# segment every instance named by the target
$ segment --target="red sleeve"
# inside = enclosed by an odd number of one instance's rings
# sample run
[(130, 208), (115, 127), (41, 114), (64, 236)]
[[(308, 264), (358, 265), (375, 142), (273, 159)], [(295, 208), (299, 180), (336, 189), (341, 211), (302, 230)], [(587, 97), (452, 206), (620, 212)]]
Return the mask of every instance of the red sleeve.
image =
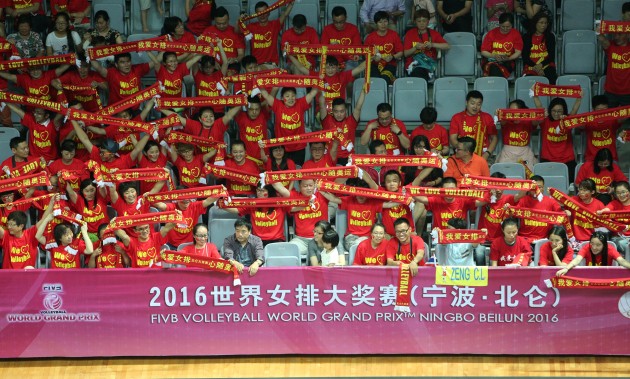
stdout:
[(151, 69), (148, 63), (141, 63), (143, 64), (138, 64), (134, 65), (132, 69), (137, 76), (142, 77), (146, 75)]
[(590, 177), (589, 172), (590, 162), (585, 162), (580, 168), (577, 175), (575, 179), (575, 183), (579, 183), (583, 181), (585, 179)]
[(496, 238), (492, 243), (490, 247), (490, 261), (497, 261), (498, 263), (500, 256), (500, 251), (501, 244), (503, 240), (502, 238)]
[(613, 164), (613, 181), (617, 182), (618, 181), (628, 181), (628, 179), (617, 164)]
[(541, 247), (540, 252), (539, 261), (538, 265), (541, 266), (548, 266), (550, 261), (551, 260), (553, 256), (552, 255), (551, 244), (552, 243), (548, 242)]
[(460, 134), (459, 130), (461, 125), (462, 120), (462, 114), (460, 113), (456, 113), (452, 118), (450, 122), (450, 127), (448, 133), (451, 135), (456, 134), (454, 135), (458, 135)]
[(430, 34), (431, 32), (433, 42), (436, 43), (447, 43), (447, 42), (440, 33), (432, 29), (429, 29)]
[(486, 134), (489, 136), (495, 135), (499, 135), (493, 118), (490, 114), (483, 112), (485, 113), (482, 113), (483, 117), (483, 121), (487, 126)]
[(481, 51), (483, 51), (492, 52), (493, 48), (492, 50), (493, 35), (493, 31), (489, 31), (491, 32), (488, 32), (485, 38), (483, 39), (481, 47)]

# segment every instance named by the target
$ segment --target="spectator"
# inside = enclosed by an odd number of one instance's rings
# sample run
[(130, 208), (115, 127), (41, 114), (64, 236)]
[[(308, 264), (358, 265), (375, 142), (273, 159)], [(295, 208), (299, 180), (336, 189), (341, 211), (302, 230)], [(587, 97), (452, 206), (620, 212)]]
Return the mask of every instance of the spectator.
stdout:
[[(501, 120), (502, 138), (503, 146), (496, 162), (511, 162), (513, 163), (524, 162), (532, 171), (534, 166), (538, 161), (533, 152), (531, 146), (531, 140), (534, 129), (534, 122), (515, 120)], [(525, 102), (519, 99), (510, 102), (509, 109), (527, 109)]]
[(90, 69), (90, 64), (82, 56), (79, 60), (80, 64), (79, 68), (75, 66), (62, 76), (51, 81), (51, 86), (59, 91), (63, 91), (63, 86), (77, 86), (84, 87), (88, 86), (96, 89), (98, 91), (90, 94), (85, 91), (78, 92), (68, 91), (64, 92), (69, 103), (76, 101), (80, 103), (82, 108), (89, 112), (97, 112), (101, 110), (100, 101), (100, 94), (106, 92), (108, 87), (104, 79), (97, 73)]
[(455, 155), (448, 158), (447, 169), (443, 176), (448, 177), (452, 177), (459, 180), (466, 175), (481, 176), (490, 176), (488, 164), (484, 159), (475, 153), (476, 143), (472, 137), (459, 137), (455, 150)]
[[(240, 63), (245, 55), (245, 42), (243, 38), (230, 23), (229, 14), (226, 8), (221, 6), (217, 8), (214, 14), (214, 24), (203, 30), (202, 35), (217, 39), (222, 42), (214, 47), (214, 56), (219, 55), (222, 48), (227, 58), (227, 71), (232, 75), (237, 74), (240, 70)], [(217, 62), (223, 66), (224, 58), (220, 55), (221, 59)]]
[[(196, 37), (190, 32), (185, 29), (183, 22), (179, 17), (173, 16), (164, 19), (162, 31), (163, 35), (171, 36), (169, 37), (174, 41), (172, 42), (189, 43), (196, 44)], [(177, 53), (178, 62), (182, 62), (186, 61), (190, 58), (191, 54), (189, 53)]]
[[(341, 198), (341, 203), (338, 208), (347, 212), (347, 224), (346, 235), (342, 236), (345, 251), (349, 251), (352, 246), (358, 244), (367, 239), (370, 235), (373, 224), (377, 221), (378, 215), (382, 213), (383, 207), (383, 202), (373, 199), (369, 199), (364, 196), (345, 196)], [(361, 179), (353, 179), (351, 185), (349, 181), (348, 185), (358, 188), (371, 188), (370, 184)], [(375, 182), (372, 186), (376, 187)], [(366, 179), (370, 176), (367, 174)]]
[[(324, 27), (321, 34), (321, 43), (335, 45), (352, 45), (357, 46), (362, 44), (361, 36), (356, 25), (347, 21), (347, 10), (342, 6), (334, 6), (331, 12), (332, 18), (332, 23)], [(335, 59), (339, 62), (339, 66), (341, 70), (353, 70), (359, 65), (358, 61), (361, 57), (357, 55), (352, 56), (344, 55), (334, 55)]]
[(421, 10), (427, 10), (429, 13), (429, 22), (428, 27), (432, 29), (436, 29), (437, 25), (436, 16), (435, 18), (436, 12), (434, 4), (432, 0), (414, 0), (411, 12), (412, 11), (411, 15), (410, 22), (413, 22), (416, 18), (417, 13)]
[(594, 159), (591, 161), (584, 162), (577, 174), (575, 181), (579, 183), (588, 178), (592, 179), (596, 185), (596, 193), (595, 197), (605, 205), (612, 201), (613, 183), (627, 181), (628, 179), (621, 170), (618, 164), (614, 162), (612, 154), (609, 149), (603, 148), (598, 151)]
[[(251, 54), (255, 57), (258, 62), (266, 68), (271, 68), (279, 66), (279, 54), (277, 45), (285, 20), (289, 15), (293, 7), (293, 2), (289, 2), (277, 20), (269, 20), (269, 13), (258, 16), (257, 21), (249, 24), (248, 28), (252, 35), (250, 42), (250, 48)], [(255, 4), (255, 12), (258, 13), (268, 9), (268, 5), (265, 1), (260, 1)]]
[(484, 38), (481, 46), (482, 66), (483, 76), (492, 76), (508, 78), (514, 73), (515, 67), (515, 62), (521, 55), (523, 48), (523, 41), (519, 32), (513, 28), (513, 17), (511, 13), (504, 13), (499, 17), (500, 27), (488, 32)]
[[(438, 186), (441, 182), (443, 177), (443, 171), (441, 168), (417, 166), (407, 166), (402, 168), (402, 172), (404, 175), (404, 179), (405, 185), (408, 185), (434, 187)], [(417, 135), (412, 141), (412, 149), (409, 150), (408, 155), (415, 156), (431, 156), (435, 154), (428, 150), (429, 142), (426, 136), (422, 135)]]
[(522, 54), (524, 67), (523, 68), (524, 75), (542, 76), (547, 78), (551, 84), (555, 84), (558, 76), (556, 68), (555, 55), (556, 57), (556, 36), (552, 33), (550, 20), (548, 15), (543, 12), (539, 12), (533, 17), (529, 30), (523, 37), (523, 50)]
[(180, 251), (184, 253), (191, 254), (204, 257), (218, 259), (223, 259), (219, 253), (216, 246), (212, 243), (207, 241), (209, 237), (207, 225), (204, 223), (197, 223), (193, 228), (192, 234), (193, 238), (193, 243), (185, 246)]
[[(258, 165), (246, 157), (244, 141), (235, 140), (231, 142), (230, 151), (233, 158), (225, 160), (225, 167), (242, 173), (251, 175), (258, 177), (260, 172)], [(251, 185), (228, 180), (226, 186), (230, 194), (236, 196), (248, 196), (256, 194), (256, 187)]]
[(68, 13), (72, 25), (76, 28), (86, 28), (90, 26), (91, 10), (91, 6), (88, 0), (51, 0), (50, 5), (51, 13), (53, 17), (62, 12)]
[[(607, 205), (602, 211), (630, 211), (630, 184), (627, 180), (621, 182), (617, 182), (613, 184), (615, 199), (609, 203)], [(628, 256), (630, 231), (626, 231), (618, 236), (612, 238), (612, 241), (616, 243), (620, 250), (626, 252), (626, 256)]]
[[(595, 198), (596, 190), (596, 184), (592, 179), (587, 178), (577, 184), (577, 195), (572, 197), (571, 200), (580, 206), (593, 213), (595, 213), (606, 208), (602, 202)], [(595, 231), (595, 226), (593, 222), (580, 214), (568, 209), (565, 210), (566, 214), (572, 217), (572, 226), (575, 239), (580, 242), (588, 240), (590, 235)]]
[(199, 36), (207, 28), (211, 26), (217, 9), (216, 2), (212, 0), (185, 0), (185, 12), (188, 18), (186, 22), (186, 29), (190, 30), (195, 36)]
[(261, 238), (252, 234), (252, 225), (248, 222), (242, 219), (237, 219), (234, 225), (235, 233), (225, 238), (223, 245), (223, 253), (225, 258), (237, 269), (239, 273), (242, 273), (245, 267), (248, 267), (249, 276), (254, 276), (257, 272), (259, 267), (264, 264), (263, 244)]
[(416, 235), (412, 235), (412, 228), (409, 222), (406, 218), (399, 218), (394, 222), (395, 238), (390, 239), (386, 246), (387, 265), (391, 266), (408, 265), (412, 276), (417, 274), (419, 266), (424, 266), (425, 245), (423, 240)]
[[(201, 97), (219, 97), (220, 95), (217, 85), (228, 73), (228, 60), (221, 44), (219, 47), (219, 53), (222, 58), (220, 67), (215, 57), (203, 55), (198, 65), (192, 65), (192, 73), (194, 81), (196, 96)], [(214, 113), (216, 114), (224, 112), (224, 107), (219, 105), (212, 107)]]
[(93, 245), (87, 231), (87, 224), (81, 224), (80, 231), (81, 239), (75, 236), (72, 227), (67, 224), (64, 223), (54, 226), (54, 235), (56, 246), (49, 249), (50, 259), (50, 269), (62, 269), (81, 268), (81, 259), (86, 255), (91, 255), (93, 252)]
[(97, 37), (103, 37), (107, 45), (112, 45), (119, 44), (123, 43), (123, 39), (119, 31), (110, 28), (110, 18), (108, 13), (103, 10), (98, 10), (94, 15), (94, 29), (90, 29), (83, 37), (85, 41), (83, 46), (87, 46)]
[[(614, 161), (618, 161), (616, 141), (616, 137), (623, 123), (625, 118), (619, 117), (609, 121), (603, 121), (587, 122), (584, 126), (584, 131), (586, 135), (586, 149), (584, 157), (584, 161), (589, 161), (594, 159), (598, 151), (603, 148), (608, 148), (611, 152)], [(604, 95), (595, 95), (592, 99), (592, 107), (593, 111), (601, 111), (609, 108), (609, 99)]]
[(175, 227), (175, 223), (170, 222), (162, 226), (158, 232), (152, 230), (154, 226), (149, 224), (136, 226), (134, 229), (138, 237), (131, 237), (121, 229), (115, 231), (116, 236), (121, 240), (126, 249), (127, 253), (131, 259), (131, 268), (160, 268), (162, 264), (162, 259), (161, 255), (164, 250), (163, 247), (167, 241), (167, 234)]
[(399, 35), (393, 30), (389, 29), (389, 16), (387, 12), (379, 11), (374, 16), (374, 21), (377, 29), (366, 36), (364, 45), (369, 46), (376, 46), (377, 54), (374, 56), (369, 68), (371, 77), (384, 79), (390, 86), (396, 78), (396, 70), (398, 62), (403, 56), (403, 46)]
[(23, 58), (32, 58), (44, 56), (46, 53), (44, 48), (44, 44), (39, 33), (32, 30), (32, 18), (31, 14), (22, 14), (17, 19), (17, 32), (8, 35), (7, 40), (16, 47), (20, 57)]
[(521, 20), (521, 24), (525, 30), (530, 30), (530, 25), (534, 23), (533, 19), (538, 13), (542, 13), (546, 15), (550, 21), (552, 18), (552, 10), (549, 9), (546, 4), (546, 0), (514, 0), (514, 4), (515, 12)]
[(93, 243), (94, 252), (89, 257), (88, 268), (117, 268), (130, 267), (131, 263), (131, 259), (127, 254), (122, 243), (117, 240), (105, 242), (104, 232), (108, 224), (104, 223), (98, 226), (98, 240)]
[(559, 266), (566, 267), (568, 263), (570, 263), (573, 258), (572, 250), (569, 243), (566, 231), (564, 227), (556, 225), (551, 228), (547, 237), (549, 241), (543, 244), (540, 250), (539, 262), (538, 266)]
[[(270, 148), (270, 153), (271, 157), (267, 157), (264, 151), (264, 148), (261, 148), (261, 154), (263, 157), (264, 167), (266, 171), (278, 171), (295, 170), (296, 166), (295, 162), (291, 159), (287, 157), (284, 145), (278, 145)], [(294, 181), (287, 181), (289, 180), (280, 182), (281, 185), (288, 190), (292, 189), (294, 185)]]
[(385, 230), (384, 225), (377, 221), (371, 226), (370, 238), (362, 241), (358, 246), (356, 250), (353, 265), (367, 265), (382, 266), (386, 264), (386, 250), (387, 242), (384, 238), (385, 234)]
[(397, 18), (405, 14), (406, 10), (405, 0), (364, 0), (360, 10), (359, 15), (364, 27), (365, 33), (370, 33), (378, 28), (378, 20), (375, 19), (377, 13), (380, 12), (384, 13), (387, 17), (391, 29), (395, 30), (396, 28)]
[(74, 52), (79, 52), (83, 50), (81, 43), (81, 38), (77, 32), (72, 30), (71, 29), (70, 19), (68, 14), (64, 12), (59, 12), (54, 19), (54, 30), (46, 36), (46, 53), (48, 56), (68, 54)]
[(189, 75), (191, 67), (195, 66), (202, 56), (198, 54), (193, 55), (186, 61), (178, 64), (178, 58), (176, 53), (172, 52), (165, 52), (159, 53), (162, 57), (161, 63), (151, 52), (147, 52), (146, 54), (154, 64), (154, 68), (156, 73), (156, 79), (164, 86), (163, 95), (166, 97), (170, 97), (179, 98), (183, 97), (184, 85), (184, 77)]
[(487, 161), (492, 162), (496, 149), (498, 141), (497, 132), (493, 117), (489, 114), (482, 111), (483, 98), (483, 94), (476, 90), (472, 90), (466, 96), (465, 110), (453, 116), (450, 123), (449, 134), (450, 132), (449, 141), (453, 148), (457, 147), (459, 137), (467, 136), (473, 138), (476, 143), (474, 152), (483, 158)]
[(72, 187), (75, 191), (79, 189), (79, 185), (80, 181), (90, 178), (90, 172), (86, 170), (83, 162), (75, 157), (77, 146), (75, 141), (68, 139), (67, 140), (63, 140), (60, 146), (60, 152), (61, 158), (55, 160), (48, 165), (47, 169), (52, 178), (57, 179), (60, 171), (64, 170), (71, 171), (77, 174), (77, 179), (71, 180), (66, 180)]
[[(293, 45), (308, 44), (319, 44), (319, 37), (317, 31), (312, 27), (307, 25), (307, 19), (305, 15), (301, 14), (297, 14), (293, 16), (291, 28), (282, 33), (281, 42), (280, 41), (281, 46), (285, 46), (287, 44)], [(314, 55), (296, 54), (295, 58), (299, 61), (302, 66), (308, 70), (314, 70), (316, 62)], [(292, 62), (288, 62), (288, 70), (294, 74), (298, 74), (299, 70), (290, 63)]]
[(577, 256), (567, 265), (556, 273), (557, 276), (562, 276), (566, 274), (573, 268), (578, 265), (584, 260), (585, 262), (585, 266), (612, 266), (614, 260), (621, 266), (630, 269), (630, 263), (623, 258), (613, 245), (608, 245), (608, 239), (605, 233), (597, 231), (592, 234), (588, 243), (584, 244), (577, 254)]
[(454, 32), (466, 32), (473, 33), (472, 22), (472, 11), (473, 0), (438, 0), (437, 5), (437, 11), (442, 21), (442, 26), (445, 32), (445, 33)]
[[(442, 250), (445, 261), (443, 262), (438, 262), (438, 264), (446, 266), (475, 266), (475, 261), (473, 257), (475, 249), (479, 244), (465, 243), (448, 243), (450, 244), (437, 245), (436, 250)], [(447, 229), (467, 229), (467, 224), (465, 220), (461, 218), (453, 218), (447, 221)], [(435, 228), (439, 231), (439, 228)]]
[(420, 117), (421, 125), (413, 129), (410, 138), (413, 142), (416, 136), (422, 135), (426, 136), (429, 141), (429, 147), (425, 146), (426, 149), (437, 154), (448, 155), (450, 152), (448, 131), (442, 126), (436, 123), (437, 117), (438, 115), (436, 109), (432, 107), (424, 107), (420, 113)]
[[(521, 197), (517, 204), (518, 207), (529, 209), (533, 211), (537, 210), (557, 212), (562, 212), (559, 203), (549, 196), (543, 195), (542, 200), (539, 200), (536, 191), (529, 191), (525, 196)], [(538, 240), (546, 238), (551, 227), (550, 223), (528, 219), (524, 219), (519, 228), (519, 235), (525, 238), (528, 242), (533, 243)], [(544, 189), (545, 185), (544, 178), (538, 175), (534, 175), (530, 179), (535, 181), (538, 187), (544, 194)]]
[(438, 50), (448, 50), (450, 46), (437, 31), (428, 28), (430, 16), (428, 10), (422, 9), (415, 13), (414, 21), (417, 29), (411, 29), (405, 33), (403, 51), (403, 56), (407, 58), (404, 65), (407, 69), (408, 76), (423, 78), (428, 81), (434, 77), (437, 67)]
[(15, 137), (10, 140), (9, 146), (13, 155), (4, 160), (0, 165), (0, 167), (4, 172), (8, 169), (17, 169), (31, 162), (36, 161), (40, 159), (39, 157), (35, 157), (30, 155), (29, 145), (25, 137)]
[(326, 267), (342, 266), (345, 265), (345, 257), (339, 253), (337, 247), (339, 244), (340, 239), (339, 236), (335, 230), (331, 228), (328, 228), (322, 237), (322, 241), (323, 249), (320, 254), (321, 258), (321, 266)]
[[(365, 99), (366, 93), (363, 89), (356, 102), (351, 115), (347, 116), (347, 110), (345, 100), (340, 97), (334, 98), (331, 103), (332, 108), (330, 113), (322, 111), (326, 108), (325, 104), (328, 92), (324, 92), (320, 98), (320, 112), (324, 112), (321, 121), (323, 130), (334, 130), (341, 134), (336, 153), (337, 159), (337, 164), (343, 165), (347, 165), (350, 153), (354, 146), (356, 131), (360, 117), (361, 112)], [(332, 142), (329, 147), (330, 150), (332, 147)]]
[(490, 258), (491, 266), (528, 266), (531, 260), (532, 253), (530, 244), (522, 237), (518, 235), (518, 220), (514, 218), (507, 218), (502, 222), (501, 226), (503, 233), (503, 237), (495, 239), (490, 248)]
[(375, 140), (381, 140), (386, 144), (387, 154), (400, 155), (405, 152), (401, 150), (410, 148), (410, 142), (407, 130), (405, 125), (402, 121), (397, 119), (392, 116), (392, 106), (388, 103), (380, 103), (377, 107), (377, 119), (369, 121), (360, 139), (360, 143), (364, 146)]
[[(14, 74), (7, 72), (0, 72), (0, 77), (5, 79), (21, 88), (25, 90), (25, 95), (43, 100), (56, 100), (55, 92), (51, 90), (51, 83), (53, 79), (57, 78), (71, 66), (65, 64), (54, 69), (44, 71), (41, 66), (29, 66), (26, 73)], [(34, 106), (27, 106), (26, 109), (29, 112), (33, 110)]]
[[(97, 188), (91, 179), (86, 179), (80, 182), (79, 191), (75, 191), (69, 183), (66, 184), (66, 190), (68, 199), (71, 206), (75, 212), (82, 216), (82, 220), (88, 224), (88, 230), (90, 238), (93, 242), (97, 240), (97, 236), (98, 226), (103, 223), (109, 223), (110, 219), (107, 210), (107, 191), (105, 187)], [(110, 192), (115, 190), (110, 187)]]
[(36, 157), (43, 157), (46, 162), (52, 162), (58, 157), (58, 141), (57, 130), (50, 118), (50, 111), (42, 108), (34, 108), (31, 112), (27, 113), (17, 106), (11, 103), (6, 103), (9, 108), (20, 118), (22, 125), (30, 131), (29, 136), (29, 151)]
[(327, 221), (320, 220), (316, 223), (314, 227), (313, 233), (314, 237), (308, 242), (307, 254), (307, 264), (310, 266), (321, 266), (321, 253), (324, 248), (323, 242), (322, 238), (326, 231), (332, 229), (331, 224)]

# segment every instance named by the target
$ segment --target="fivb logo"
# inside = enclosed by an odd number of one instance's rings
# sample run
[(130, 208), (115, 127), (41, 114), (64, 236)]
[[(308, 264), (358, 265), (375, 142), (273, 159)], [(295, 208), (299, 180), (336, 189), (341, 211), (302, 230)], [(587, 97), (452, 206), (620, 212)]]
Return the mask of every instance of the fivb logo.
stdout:
[(46, 310), (39, 311), (43, 314), (61, 313), (65, 313), (67, 312), (61, 309), (63, 302), (62, 298), (60, 295), (63, 291), (63, 286), (58, 283), (51, 284), (46, 282), (42, 287), (42, 289), (44, 294), (43, 305)]

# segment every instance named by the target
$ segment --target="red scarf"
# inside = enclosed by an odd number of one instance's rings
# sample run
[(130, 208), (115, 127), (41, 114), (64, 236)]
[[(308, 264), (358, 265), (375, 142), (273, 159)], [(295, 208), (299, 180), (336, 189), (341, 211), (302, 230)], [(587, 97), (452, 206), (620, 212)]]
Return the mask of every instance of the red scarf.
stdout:
[(597, 279), (573, 277), (573, 276), (554, 277), (549, 280), (554, 288), (588, 289), (606, 289), (617, 290), (626, 288), (630, 288), (630, 278)]
[(310, 197), (298, 197), (296, 198), (243, 198), (231, 199), (227, 202), (223, 202), (219, 203), (221, 208), (265, 208), (288, 207), (309, 207)]
[(189, 200), (203, 198), (214, 197), (218, 198), (220, 197), (228, 197), (227, 189), (221, 185), (200, 187), (192, 189), (184, 189), (158, 193), (159, 194), (144, 194), (143, 198), (150, 203), (168, 201)]
[(110, 115), (119, 113), (125, 110), (136, 106), (143, 102), (148, 100), (158, 95), (162, 92), (162, 88), (159, 82), (156, 82), (155, 84), (140, 91), (127, 98), (120, 101), (105, 108), (98, 112), (101, 115), (110, 116)]
[(76, 63), (77, 59), (75, 52), (69, 54), (29, 58), (7, 61), (0, 61), (0, 71), (7, 71), (21, 69), (25, 69), (30, 67), (34, 67), (50, 65), (56, 65), (67, 64), (72, 65)]
[(345, 195), (349, 195), (354, 197), (359, 196), (386, 201), (390, 201), (408, 205), (412, 200), (411, 198), (401, 193), (395, 192), (391, 192), (366, 188), (347, 186), (349, 185), (340, 184), (328, 181), (322, 181), (319, 188), (321, 191)]
[(597, 225), (618, 233), (626, 231), (627, 226), (607, 220), (603, 219), (582, 206), (582, 205), (575, 202), (565, 194), (553, 188), (548, 188), (551, 197), (567, 208), (573, 211), (574, 215), (578, 215)]
[(32, 161), (19, 167), (20, 168), (15, 168), (11, 169), (5, 166), (5, 175), (0, 176), (0, 180), (2, 180), (10, 178), (14, 178), (28, 175), (36, 173), (41, 171), (45, 169), (46, 165), (41, 160)]
[(626, 33), (630, 33), (630, 22), (626, 21), (614, 21), (602, 20), (598, 24), (596, 21), (596, 30), (598, 34), (611, 34)]
[(31, 106), (32, 107), (40, 108), (51, 111), (55, 113), (63, 113), (66, 109), (60, 103), (50, 100), (46, 100), (38, 98), (15, 94), (8, 92), (0, 91), (0, 101)]
[(251, 32), (247, 28), (245, 22), (256, 18), (262, 15), (269, 14), (276, 9), (281, 7), (294, 1), (295, 0), (278, 0), (277, 2), (269, 6), (263, 11), (246, 16), (240, 17), (238, 21), (238, 24), (242, 34), (244, 35), (246, 40), (251, 40), (253, 36)]
[(476, 189), (476, 190), (469, 189), (447, 188), (432, 188), (412, 186), (407, 186), (402, 188), (408, 195), (413, 196), (426, 196), (455, 197), (467, 198), (482, 199), (485, 197), (489, 190)]
[(261, 175), (261, 184), (263, 185), (280, 182), (298, 180), (304, 180), (313, 179), (311, 180), (346, 178), (353, 178), (357, 177), (359, 170), (357, 166), (346, 166), (344, 167), (318, 168), (296, 170), (268, 171), (262, 174)]
[(239, 182), (253, 186), (257, 185), (260, 179), (259, 176), (247, 174), (242, 172), (235, 169), (231, 169), (214, 165), (206, 165), (205, 170), (207, 174), (211, 174), (217, 177)]
[(527, 109), (511, 109), (497, 109), (497, 120), (502, 121), (506, 120), (509, 121), (541, 121), (545, 119), (545, 109), (541, 108)]
[(265, 70), (256, 72), (233, 75), (234, 76), (223, 77), (217, 84), (217, 89), (223, 94), (227, 93), (228, 89), (228, 83), (234, 83), (234, 93), (241, 92), (245, 93), (249, 84), (251, 84), (254, 79), (261, 77), (272, 77), (283, 74), (286, 74), (287, 71), (282, 69), (273, 69), (269, 70)]
[(466, 175), (460, 179), (460, 185), (463, 187), (470, 187), (490, 189), (510, 190), (527, 191), (536, 191), (537, 194), (540, 194), (540, 190), (535, 182), (531, 180), (523, 180), (508, 178), (497, 178)]
[(519, 218), (524, 219), (552, 224), (556, 225), (561, 224), (568, 220), (566, 213), (562, 212), (558, 212), (541, 210), (536, 209), (536, 210), (508, 205), (507, 206), (506, 210), (508, 215)]
[(399, 264), (399, 270), (397, 292), (396, 297), (395, 310), (407, 313), (411, 312), (410, 311), (411, 296), (410, 294), (412, 286), (412, 278), (410, 269), (408, 264)]
[(164, 35), (153, 38), (137, 41), (113, 45), (108, 45), (97, 47), (92, 47), (87, 49), (87, 57), (89, 61), (99, 59), (105, 57), (126, 53), (142, 51), (155, 51), (160, 50), (160, 43), (168, 41), (168, 36)]
[(67, 117), (69, 120), (84, 121), (85, 125), (105, 124), (109, 126), (115, 126), (126, 129), (129, 129), (133, 131), (142, 132), (152, 135), (155, 140), (158, 136), (157, 127), (151, 123), (124, 119), (96, 114), (90, 112), (72, 108), (68, 109)]
[(587, 123), (602, 122), (612, 121), (625, 118), (630, 117), (630, 105), (613, 108), (605, 109), (597, 111), (582, 113), (578, 115), (568, 116), (562, 119), (559, 124), (559, 128), (569, 129), (581, 126)]
[(156, 212), (150, 213), (116, 217), (115, 219), (111, 220), (106, 229), (107, 230), (112, 230), (125, 229), (141, 225), (161, 223), (181, 223), (183, 220), (182, 214), (175, 211), (169, 211), (165, 212)]
[(248, 105), (247, 96), (244, 94), (237, 95), (216, 97), (197, 97), (175, 98), (159, 98), (155, 100), (155, 109), (189, 108), (192, 107), (223, 106), (228, 106), (226, 107)]
[(438, 243), (442, 244), (459, 243), (482, 243), (486, 241), (487, 237), (487, 233), (480, 230), (464, 229), (440, 229), (438, 232)]
[(47, 173), (45, 172), (41, 172), (14, 178), (0, 180), (0, 193), (2, 192), (17, 191), (24, 188), (28, 188), (40, 186), (49, 186), (50, 184)]
[(189, 267), (194, 267), (227, 274), (233, 274), (233, 285), (237, 286), (241, 284), (237, 269), (226, 260), (207, 257), (170, 250), (166, 250), (163, 255), (163, 261), (168, 263), (182, 265)]
[(267, 140), (263, 140), (266, 148), (274, 146), (290, 145), (295, 144), (301, 143), (320, 142), (328, 142), (332, 140), (335, 136), (337, 132), (333, 130), (323, 130), (323, 131), (308, 133), (300, 134), (292, 136), (285, 137), (273, 138)]
[(165, 139), (169, 144), (178, 143), (182, 143), (191, 144), (196, 146), (200, 146), (214, 148), (218, 150), (226, 148), (226, 144), (222, 141), (216, 141), (212, 139), (196, 136), (191, 135), (180, 132), (171, 132)]
[(630, 211), (626, 210), (622, 210), (620, 211), (610, 211), (602, 212), (600, 216), (602, 219), (615, 220), (622, 220), (626, 223), (630, 218)]
[(354, 154), (350, 156), (349, 163), (359, 166), (417, 166), (442, 168), (442, 160), (438, 155), (422, 156), (405, 155), (397, 156), (391, 156), (387, 155), (383, 156), (379, 155), (366, 155)]
[(557, 85), (545, 84), (537, 81), (532, 89), (533, 95), (530, 91), (530, 96), (548, 96), (553, 97), (560, 96), (558, 97), (578, 98), (582, 97), (582, 88), (578, 85)]
[(286, 75), (282, 75), (261, 77), (254, 78), (254, 82), (255, 86), (264, 88), (269, 87), (296, 87), (300, 88), (309, 87), (315, 87), (321, 90), (326, 90), (325, 82), (317, 76), (308, 76), (290, 75)]

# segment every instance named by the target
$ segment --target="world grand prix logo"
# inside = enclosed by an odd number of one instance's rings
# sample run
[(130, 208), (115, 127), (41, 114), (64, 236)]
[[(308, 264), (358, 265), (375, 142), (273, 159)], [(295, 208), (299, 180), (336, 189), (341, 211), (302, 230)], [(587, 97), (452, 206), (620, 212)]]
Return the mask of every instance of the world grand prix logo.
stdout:
[(39, 313), (15, 313), (7, 314), (6, 318), (9, 323), (38, 322), (100, 322), (100, 313), (94, 312), (80, 312), (78, 313), (70, 312), (64, 308), (69, 305), (64, 300), (64, 294), (63, 285), (59, 283), (46, 283), (42, 285), (42, 309), (39, 310)]

